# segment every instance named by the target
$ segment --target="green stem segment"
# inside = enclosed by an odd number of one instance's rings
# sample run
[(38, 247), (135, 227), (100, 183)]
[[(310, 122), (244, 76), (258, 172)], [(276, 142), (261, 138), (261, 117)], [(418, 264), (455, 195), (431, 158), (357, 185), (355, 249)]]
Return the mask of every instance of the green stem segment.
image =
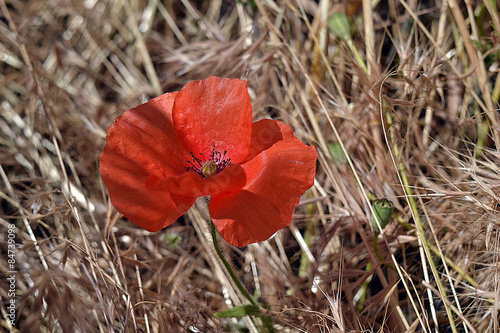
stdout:
[[(252, 305), (257, 309), (262, 309), (262, 307), (248, 292), (236, 275), (231, 267), (229, 263), (224, 256), (219, 246), (217, 239), (217, 234), (216, 229), (214, 223), (210, 220), (212, 240), (213, 240), (214, 247), (219, 257), (236, 286), (239, 290), (243, 296), (245, 296)], [(264, 315), (262, 319), (263, 324), (269, 333), (274, 333), (271, 317)]]
[(260, 304), (250, 295), (246, 289), (242, 284), (234, 272), (226, 259), (223, 254), (218, 244), (216, 232), (216, 229), (212, 221), (210, 221), (211, 227), (211, 233), (213, 241), (214, 247), (218, 255), (236, 286), (243, 295), (249, 300), (251, 304), (260, 309)]

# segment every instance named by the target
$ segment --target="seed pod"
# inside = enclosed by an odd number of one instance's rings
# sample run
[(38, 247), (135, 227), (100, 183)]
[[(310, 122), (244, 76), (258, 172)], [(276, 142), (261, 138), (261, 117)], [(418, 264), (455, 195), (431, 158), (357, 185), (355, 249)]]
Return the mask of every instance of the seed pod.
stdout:
[(372, 224), (374, 228), (376, 233), (380, 233), (382, 229), (390, 222), (392, 215), (394, 211), (394, 204), (390, 201), (386, 199), (376, 199), (371, 202), (374, 213), (376, 214), (378, 219), (378, 224), (376, 220), (375, 215), (372, 216)]

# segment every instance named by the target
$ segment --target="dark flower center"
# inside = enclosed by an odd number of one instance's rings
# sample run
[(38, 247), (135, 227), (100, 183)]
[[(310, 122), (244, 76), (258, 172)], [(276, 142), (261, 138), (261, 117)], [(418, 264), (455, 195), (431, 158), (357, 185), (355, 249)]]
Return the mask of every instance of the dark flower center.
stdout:
[(203, 153), (199, 153), (200, 157), (196, 157), (193, 152), (191, 152), (192, 160), (187, 162), (192, 166), (186, 167), (186, 171), (194, 172), (198, 174), (204, 178), (208, 178), (216, 174), (221, 171), (228, 166), (233, 165), (230, 161), (231, 159), (226, 157), (227, 151), (221, 152), (216, 150), (214, 145), (208, 159), (204, 159)]

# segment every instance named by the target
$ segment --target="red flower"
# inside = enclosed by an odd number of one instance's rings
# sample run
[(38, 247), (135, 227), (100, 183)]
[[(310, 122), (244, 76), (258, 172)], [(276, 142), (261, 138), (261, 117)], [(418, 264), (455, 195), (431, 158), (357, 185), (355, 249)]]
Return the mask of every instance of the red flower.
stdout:
[(197, 197), (210, 195), (209, 211), (215, 225), (221, 235), (228, 243), (240, 247), (267, 239), (280, 229), (289, 225), (292, 219), (292, 213), (302, 194), (313, 185), (317, 155), (314, 148), (307, 146), (294, 137), (290, 128), (282, 122), (273, 120), (263, 120), (252, 123), (252, 109), (245, 81), (210, 77), (206, 80), (190, 82), (178, 92), (164, 94), (122, 114), (108, 130), (105, 146), (100, 158), (100, 170), (112, 202), (118, 211), (139, 226), (151, 231), (157, 231), (171, 224), (191, 207)]

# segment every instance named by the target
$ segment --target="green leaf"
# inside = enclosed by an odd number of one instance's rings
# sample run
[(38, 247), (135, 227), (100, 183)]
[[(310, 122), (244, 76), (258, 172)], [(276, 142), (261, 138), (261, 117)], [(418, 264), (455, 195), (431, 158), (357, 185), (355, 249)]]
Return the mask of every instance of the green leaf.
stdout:
[(330, 144), (329, 143), (328, 147), (331, 157), (335, 164), (342, 165), (346, 163), (347, 159), (345, 154), (339, 142), (334, 142)]
[(242, 317), (246, 315), (262, 315), (261, 311), (256, 307), (253, 305), (241, 305), (235, 307), (214, 313), (214, 317), (219, 318), (238, 318)]
[(166, 234), (162, 237), (162, 241), (167, 242), (170, 249), (174, 249), (180, 243), (181, 239), (181, 238), (178, 234), (172, 233), (168, 233), (170, 234)]
[[(383, 229), (390, 221), (394, 210), (394, 204), (390, 201), (386, 199), (377, 199), (372, 201), (372, 205), (374, 212), (377, 216), (379, 221), (380, 227)], [(379, 225), (377, 224), (375, 216), (372, 216), (372, 223), (376, 233), (380, 233), (381, 229), (379, 229)]]
[(255, 0), (238, 0), (238, 4), (239, 3), (245, 6), (249, 5), (251, 6), (253, 10), (258, 10), (258, 7), (256, 3), (255, 4)]
[(342, 12), (337, 12), (332, 14), (328, 20), (328, 26), (332, 32), (336, 37), (345, 41), (351, 39), (351, 26), (346, 15)]

